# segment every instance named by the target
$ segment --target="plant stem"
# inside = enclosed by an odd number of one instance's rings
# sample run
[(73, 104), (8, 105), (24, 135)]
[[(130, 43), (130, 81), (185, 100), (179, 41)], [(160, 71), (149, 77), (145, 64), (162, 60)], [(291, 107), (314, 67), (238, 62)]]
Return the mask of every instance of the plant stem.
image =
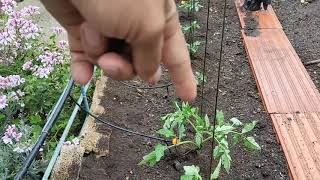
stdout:
[(191, 119), (187, 119), (188, 121), (196, 132), (197, 132), (197, 130), (195, 126), (192, 122), (192, 121), (189, 120)]

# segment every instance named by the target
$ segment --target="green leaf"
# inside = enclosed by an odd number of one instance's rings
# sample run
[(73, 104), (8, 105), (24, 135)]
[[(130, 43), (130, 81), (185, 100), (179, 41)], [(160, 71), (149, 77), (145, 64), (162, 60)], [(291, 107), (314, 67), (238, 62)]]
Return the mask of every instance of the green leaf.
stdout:
[(211, 126), (209, 118), (207, 114), (206, 114), (204, 119), (205, 121), (205, 123), (206, 129), (210, 129)]
[(164, 156), (164, 153), (167, 148), (167, 146), (164, 146), (160, 144), (158, 144), (155, 148), (155, 150), (148, 154), (143, 157), (143, 160), (137, 165), (148, 165), (152, 167), (153, 166)]
[(234, 134), (232, 140), (232, 145), (233, 145), (237, 144), (242, 136), (241, 134)]
[(220, 157), (225, 153), (225, 148), (224, 150), (223, 146), (219, 145), (217, 146), (216, 146), (213, 153), (213, 157), (216, 159)]
[(33, 125), (32, 128), (32, 140), (35, 141), (38, 139), (42, 131), (42, 127), (38, 125)]
[(2, 114), (0, 114), (0, 122), (5, 120), (6, 118), (6, 116)]
[(180, 180), (194, 180), (194, 177), (192, 176), (186, 175), (182, 175), (180, 178)]
[(186, 135), (185, 131), (186, 132), (185, 126), (182, 124), (180, 124), (179, 129), (179, 140), (181, 141)]
[(202, 143), (203, 137), (201, 133), (196, 133), (195, 138), (195, 142), (199, 148), (201, 147)]
[(20, 119), (14, 119), (10, 121), (12, 122), (11, 123), (16, 125), (20, 125), (21, 123)]
[(31, 124), (34, 125), (41, 125), (42, 124), (42, 120), (40, 116), (38, 115), (30, 115), (28, 118)]
[(210, 179), (211, 180), (213, 180), (218, 179), (220, 173), (221, 167), (222, 162), (221, 159), (220, 159), (218, 164), (213, 173), (211, 174)]
[(227, 134), (234, 130), (235, 128), (233, 126), (227, 125), (221, 125), (223, 126), (218, 126), (215, 131), (218, 135), (220, 133)]
[(239, 119), (235, 118), (231, 118), (230, 121), (236, 126), (241, 126), (243, 124)]
[(185, 166), (183, 167), (185, 172), (185, 175), (199, 175), (200, 169), (199, 167), (193, 165), (191, 166)]
[(257, 121), (253, 121), (253, 122), (246, 124), (245, 125), (243, 129), (242, 128), (242, 132), (243, 134), (248, 132), (252, 131), (257, 123)]
[(244, 143), (245, 147), (249, 149), (250, 150), (261, 150), (261, 148), (259, 144), (257, 143), (253, 137), (247, 137), (244, 141)]
[(167, 148), (168, 147), (161, 144), (159, 144), (155, 147), (156, 159), (157, 162), (161, 160), (160, 159), (164, 156), (164, 153)]
[(181, 179), (179, 180), (202, 180), (202, 178), (199, 173), (200, 172), (200, 168), (196, 166), (192, 165), (193, 166), (184, 166), (184, 167), (185, 174), (179, 178)]
[(161, 129), (157, 131), (157, 133), (167, 138), (171, 138), (177, 136), (175, 134), (172, 130), (166, 129)]
[(228, 173), (229, 173), (231, 165), (231, 158), (229, 154), (229, 153), (226, 152), (222, 155), (221, 160), (222, 158), (222, 163), (224, 167), (224, 168), (227, 172)]
[(224, 113), (221, 111), (217, 111), (216, 118), (218, 125), (222, 125), (224, 122)]

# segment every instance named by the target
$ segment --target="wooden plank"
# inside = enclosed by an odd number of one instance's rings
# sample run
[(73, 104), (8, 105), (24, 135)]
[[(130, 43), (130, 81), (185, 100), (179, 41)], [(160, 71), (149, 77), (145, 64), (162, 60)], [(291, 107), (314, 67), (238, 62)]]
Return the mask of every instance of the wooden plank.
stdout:
[(250, 64), (257, 82), (258, 87), (268, 113), (285, 113), (308, 112), (320, 112), (320, 95), (309, 75), (294, 49), (287, 38), (282, 29), (258, 29), (254, 36), (251, 36), (242, 29), (242, 33)]
[(252, 12), (248, 13), (243, 10), (242, 7), (244, 0), (237, 0), (235, 1), (237, 10), (239, 15), (241, 27), (243, 29), (245, 29), (247, 25), (245, 24), (249, 22), (247, 21), (251, 21), (255, 20), (258, 24), (255, 28), (260, 29), (282, 29), (281, 23), (279, 21), (272, 7), (270, 5), (266, 11), (263, 10), (263, 11)]
[(272, 114), (271, 117), (281, 145), (288, 163), (289, 169), (293, 179), (302, 180), (318, 180), (320, 177), (320, 113), (294, 113), (292, 114)]
[(272, 120), (275, 132), (284, 152), (288, 165), (290, 178), (294, 180), (316, 180), (320, 179), (320, 94), (290, 42), (283, 31), (280, 23), (271, 7), (266, 12), (256, 12), (247, 14), (241, 10), (241, 6), (244, 0), (235, 0), (241, 24), (242, 34), (250, 65), (265, 107), (270, 115)]

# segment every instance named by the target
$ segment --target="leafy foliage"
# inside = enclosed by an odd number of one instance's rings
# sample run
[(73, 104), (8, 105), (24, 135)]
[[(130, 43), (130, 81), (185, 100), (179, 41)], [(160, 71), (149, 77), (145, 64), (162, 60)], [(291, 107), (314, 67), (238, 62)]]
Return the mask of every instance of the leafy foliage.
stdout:
[(188, 11), (193, 11), (197, 12), (201, 10), (200, 9), (203, 7), (200, 3), (199, 0), (185, 0), (181, 1), (181, 3), (179, 7), (183, 9), (190, 10)]
[(184, 166), (184, 167), (185, 174), (179, 178), (181, 179), (179, 180), (202, 180), (202, 178), (199, 173), (200, 173), (200, 168), (196, 166), (192, 165), (193, 166)]
[(192, 21), (192, 22), (182, 27), (183, 34), (184, 33), (186, 34), (190, 32), (194, 32), (194, 31), (201, 28), (200, 24), (196, 21)]
[(195, 72), (196, 79), (197, 83), (197, 85), (200, 85), (201, 82), (207, 83), (207, 75), (206, 77), (203, 73), (196, 71), (198, 72)]
[[(176, 111), (161, 118), (161, 122), (163, 123), (163, 128), (158, 131), (159, 135), (165, 138), (172, 138), (174, 143), (168, 146), (159, 144), (156, 146), (154, 151), (143, 157), (143, 159), (138, 165), (146, 165), (153, 166), (161, 160), (167, 150), (172, 148), (176, 148), (184, 144), (188, 144), (198, 149), (203, 148), (206, 143), (212, 140), (217, 142), (212, 155), (214, 159), (218, 161), (218, 163), (211, 175), (210, 179), (217, 179), (219, 176), (221, 171), (224, 170), (229, 174), (232, 163), (232, 158), (230, 154), (231, 150), (230, 148), (242, 141), (247, 150), (259, 150), (261, 149), (258, 143), (251, 136), (247, 136), (254, 128), (257, 122), (255, 121), (248, 123), (242, 123), (238, 118), (232, 118), (228, 121), (225, 120), (224, 112), (220, 111), (217, 111), (216, 116), (217, 123), (214, 129), (207, 115), (202, 118), (199, 114), (198, 109), (191, 106), (187, 103), (183, 102), (181, 106), (176, 102), (174, 104)], [(198, 180), (202, 177), (199, 175), (200, 169), (195, 166), (185, 166), (185, 175), (181, 176), (181, 179), (194, 179)], [(190, 128), (192, 133), (187, 133), (185, 129)]]
[(187, 46), (191, 56), (195, 55), (198, 51), (201, 44), (201, 42), (199, 41), (194, 41), (196, 42), (192, 42), (189, 44), (188, 42)]
[[(16, 1), (12, 0), (7, 0), (2, 3), (5, 10), (0, 11), (0, 25), (1, 29), (0, 34), (0, 131), (1, 135), (0, 140), (0, 179), (12, 179), (17, 170), (37, 140), (48, 117), (69, 79), (69, 61), (70, 57), (66, 41), (59, 39), (59, 35), (63, 30), (58, 27), (53, 28), (51, 33), (45, 32), (39, 27), (36, 19), (39, 12), (36, 6), (17, 7)], [(60, 114), (59, 119), (49, 133), (48, 139), (32, 167), (29, 175), (34, 179), (47, 163), (58, 141), (70, 115), (72, 110), (71, 101), (66, 103), (66, 106)], [(20, 133), (13, 134), (3, 133), (11, 127), (17, 127)], [(79, 95), (79, 89), (76, 89), (74, 96)], [(76, 124), (71, 131), (74, 131)]]

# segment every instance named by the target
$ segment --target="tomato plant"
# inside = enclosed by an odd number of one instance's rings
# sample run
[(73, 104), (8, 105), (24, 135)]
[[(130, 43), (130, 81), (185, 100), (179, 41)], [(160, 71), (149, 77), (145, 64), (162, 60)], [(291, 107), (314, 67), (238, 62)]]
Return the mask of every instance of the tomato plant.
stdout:
[[(252, 136), (247, 136), (254, 128), (257, 122), (255, 121), (243, 124), (238, 118), (231, 118), (230, 120), (226, 121), (224, 117), (224, 113), (222, 111), (218, 111), (216, 115), (216, 123), (215, 127), (211, 124), (208, 116), (201, 117), (197, 108), (192, 107), (187, 103), (183, 103), (180, 107), (176, 101), (175, 103), (176, 111), (161, 118), (163, 128), (157, 131), (158, 134), (163, 137), (172, 139), (172, 145), (157, 144), (152, 152), (144, 156), (139, 165), (144, 165), (153, 166), (162, 159), (162, 158), (169, 149), (177, 148), (183, 145), (190, 145), (187, 147), (193, 147), (194, 149), (201, 150), (208, 142), (215, 141), (216, 145), (214, 149), (213, 158), (218, 161), (218, 163), (211, 175), (211, 179), (218, 179), (221, 169), (224, 169), (228, 174), (230, 170), (232, 159), (230, 155), (231, 147), (241, 142), (242, 142), (247, 150), (259, 150), (261, 149), (259, 145)], [(201, 179), (198, 168), (194, 166), (188, 167), (187, 165), (185, 168), (186, 174), (180, 178), (185, 179), (189, 176), (194, 176), (194, 179)], [(185, 129), (192, 129), (190, 132)]]

